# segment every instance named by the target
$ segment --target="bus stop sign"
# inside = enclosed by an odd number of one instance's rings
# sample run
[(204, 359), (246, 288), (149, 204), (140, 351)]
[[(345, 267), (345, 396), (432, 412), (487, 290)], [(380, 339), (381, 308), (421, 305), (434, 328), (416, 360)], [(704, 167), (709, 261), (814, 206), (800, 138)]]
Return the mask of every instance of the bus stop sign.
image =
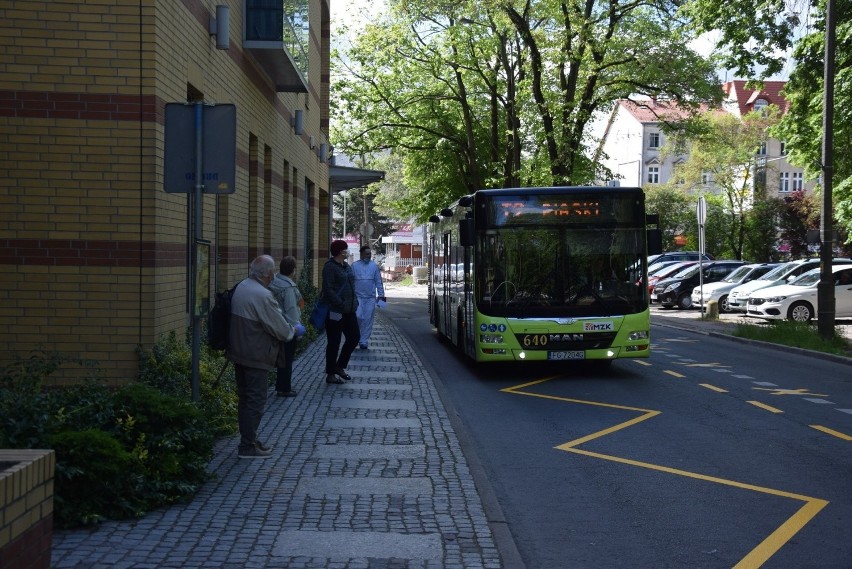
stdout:
[(167, 193), (192, 193), (195, 187), (196, 171), (196, 129), (200, 127), (202, 131), (203, 192), (209, 194), (229, 194), (235, 192), (236, 124), (236, 113), (234, 104), (203, 105), (201, 126), (195, 123), (195, 105), (182, 103), (167, 103), (165, 110), (165, 150), (164, 159), (165, 165), (164, 188)]

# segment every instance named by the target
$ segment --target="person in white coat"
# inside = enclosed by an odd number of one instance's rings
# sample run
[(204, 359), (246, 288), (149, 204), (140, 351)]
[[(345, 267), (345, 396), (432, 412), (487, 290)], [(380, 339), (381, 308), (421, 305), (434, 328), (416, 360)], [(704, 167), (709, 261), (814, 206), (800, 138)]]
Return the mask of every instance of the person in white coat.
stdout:
[(360, 334), (359, 348), (367, 349), (372, 330), (377, 302), (385, 303), (386, 299), (379, 267), (372, 259), (372, 250), (367, 244), (360, 248), (360, 260), (353, 263), (352, 268), (355, 279), (355, 293), (358, 300), (358, 306), (356, 313)]

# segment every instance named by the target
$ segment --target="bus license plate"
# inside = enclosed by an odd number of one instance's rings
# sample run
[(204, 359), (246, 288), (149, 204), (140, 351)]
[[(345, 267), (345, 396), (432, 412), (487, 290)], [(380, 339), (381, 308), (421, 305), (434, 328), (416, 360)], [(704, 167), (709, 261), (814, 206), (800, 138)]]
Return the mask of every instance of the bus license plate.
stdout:
[(585, 352), (581, 350), (577, 350), (573, 351), (548, 351), (548, 360), (580, 360), (585, 359)]

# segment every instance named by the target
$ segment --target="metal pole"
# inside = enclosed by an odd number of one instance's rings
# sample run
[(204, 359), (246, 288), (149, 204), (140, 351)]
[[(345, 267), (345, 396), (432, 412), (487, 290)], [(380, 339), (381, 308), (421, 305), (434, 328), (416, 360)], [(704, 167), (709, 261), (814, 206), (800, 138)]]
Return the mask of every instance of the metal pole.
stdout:
[(820, 280), (817, 287), (818, 301), (818, 332), (823, 338), (830, 339), (834, 337), (835, 300), (832, 273), (833, 239), (832, 185), (833, 177), (833, 137), (835, 54), (835, 0), (827, 0), (826, 12), (824, 75), (823, 123), (822, 168), (823, 187), (821, 217)]
[(369, 231), (368, 207), (367, 202), (367, 190), (366, 185), (362, 190), (363, 205), (364, 215), (364, 229), (363, 235), (364, 242), (360, 245), (369, 245), (370, 232)]
[(194, 191), (195, 207), (193, 243), (191, 247), (190, 292), (190, 308), (192, 312), (192, 377), (191, 381), (192, 401), (196, 402), (200, 401), (200, 374), (199, 370), (200, 350), (200, 315), (197, 309), (197, 249), (198, 243), (202, 236), (202, 210), (203, 172), (203, 104), (200, 100), (195, 105), (195, 182)]

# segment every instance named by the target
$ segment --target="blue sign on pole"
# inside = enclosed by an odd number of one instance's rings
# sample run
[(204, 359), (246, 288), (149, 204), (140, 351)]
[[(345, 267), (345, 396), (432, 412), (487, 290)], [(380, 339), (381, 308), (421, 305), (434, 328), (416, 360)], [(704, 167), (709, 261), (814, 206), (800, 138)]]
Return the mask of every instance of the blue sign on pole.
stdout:
[[(236, 154), (236, 111), (233, 103), (219, 105), (204, 105), (202, 112), (202, 138), (203, 192), (210, 194), (229, 194), (235, 192)], [(167, 193), (191, 193), (195, 190), (196, 169), (195, 142), (196, 130), (194, 105), (187, 103), (167, 103), (165, 110), (165, 123), (164, 188)]]

